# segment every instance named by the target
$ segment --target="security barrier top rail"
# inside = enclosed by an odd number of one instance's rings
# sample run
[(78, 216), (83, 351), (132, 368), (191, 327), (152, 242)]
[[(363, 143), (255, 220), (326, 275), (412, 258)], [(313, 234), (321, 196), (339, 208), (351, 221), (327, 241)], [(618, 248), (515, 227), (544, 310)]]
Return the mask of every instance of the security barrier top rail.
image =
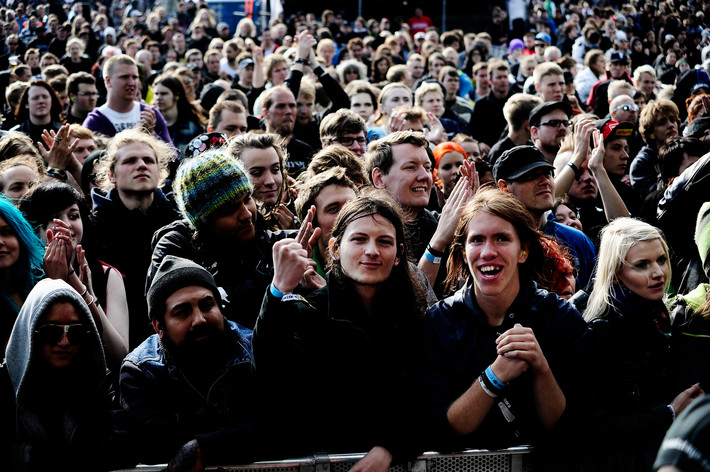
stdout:
[[(532, 472), (531, 461), (529, 455), (533, 449), (529, 445), (501, 450), (469, 450), (452, 454), (442, 454), (431, 452), (425, 453), (414, 462), (398, 465), (391, 468), (389, 472)], [(352, 454), (320, 455), (276, 461), (267, 461), (244, 465), (207, 467), (205, 471), (222, 472), (348, 472), (353, 465), (366, 454)], [(141, 465), (135, 468), (121, 470), (113, 472), (158, 472), (165, 469), (166, 465)]]

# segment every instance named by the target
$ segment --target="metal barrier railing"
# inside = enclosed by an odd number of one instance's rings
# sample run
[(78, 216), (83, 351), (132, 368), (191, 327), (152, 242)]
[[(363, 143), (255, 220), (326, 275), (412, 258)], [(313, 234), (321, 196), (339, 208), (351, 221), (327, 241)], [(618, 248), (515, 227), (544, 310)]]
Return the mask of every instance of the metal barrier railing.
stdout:
[[(529, 455), (533, 449), (529, 445), (501, 450), (468, 450), (453, 454), (442, 454), (431, 452), (425, 453), (413, 462), (392, 467), (389, 472), (528, 472), (532, 470)], [(366, 454), (352, 454), (321, 455), (277, 461), (267, 461), (244, 465), (211, 467), (207, 467), (205, 471), (222, 472), (348, 472), (353, 465)], [(135, 468), (122, 470), (113, 472), (158, 472), (165, 469), (165, 465), (142, 465)]]

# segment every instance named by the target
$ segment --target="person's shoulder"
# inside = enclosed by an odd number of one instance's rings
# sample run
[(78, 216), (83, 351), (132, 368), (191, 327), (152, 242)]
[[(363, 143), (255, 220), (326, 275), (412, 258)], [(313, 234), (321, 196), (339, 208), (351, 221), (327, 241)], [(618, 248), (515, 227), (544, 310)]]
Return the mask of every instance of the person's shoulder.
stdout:
[(313, 149), (305, 142), (301, 140), (294, 138), (292, 138), (289, 142), (287, 148), (289, 148), (289, 151), (295, 150), (299, 150), (304, 151), (313, 152)]
[(575, 241), (593, 246), (591, 240), (582, 232), (569, 226), (553, 221), (548, 221), (546, 228), (550, 228), (550, 233), (546, 229), (545, 233), (551, 236), (564, 239), (567, 241)]
[(132, 365), (139, 368), (147, 364), (158, 365), (164, 364), (163, 359), (163, 353), (158, 334), (153, 334), (146, 339), (137, 347), (126, 356), (122, 364), (122, 371), (126, 365)]

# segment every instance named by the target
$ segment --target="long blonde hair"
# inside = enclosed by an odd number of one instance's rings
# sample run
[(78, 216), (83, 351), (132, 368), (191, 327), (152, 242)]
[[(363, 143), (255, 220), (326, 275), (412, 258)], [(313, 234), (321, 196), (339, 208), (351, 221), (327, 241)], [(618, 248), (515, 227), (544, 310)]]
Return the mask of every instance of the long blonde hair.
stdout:
[(597, 267), (594, 279), (594, 285), (584, 315), (586, 322), (602, 317), (616, 297), (614, 280), (626, 263), (626, 257), (630, 249), (638, 243), (656, 240), (660, 241), (666, 255), (669, 273), (665, 286), (666, 290), (670, 284), (670, 270), (669, 249), (661, 231), (657, 228), (644, 222), (630, 218), (618, 218), (602, 229), (600, 248), (597, 259)]

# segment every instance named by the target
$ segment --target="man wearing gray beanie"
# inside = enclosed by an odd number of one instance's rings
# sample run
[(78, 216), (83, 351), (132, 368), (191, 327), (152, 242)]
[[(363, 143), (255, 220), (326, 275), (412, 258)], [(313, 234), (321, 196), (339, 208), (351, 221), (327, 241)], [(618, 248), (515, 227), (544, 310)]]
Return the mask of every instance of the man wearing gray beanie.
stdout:
[(257, 423), (260, 410), (253, 374), (252, 355), (252, 331), (224, 318), (221, 309), (222, 297), (212, 275), (206, 270), (190, 260), (168, 255), (161, 262), (147, 292), (148, 313), (155, 332), (125, 358), (121, 367), (119, 384), (121, 404), (134, 428), (137, 459), (143, 463), (164, 463), (169, 461), (184, 444), (192, 441), (199, 444), (202, 454), (211, 456), (210, 439), (218, 430), (240, 428)]

